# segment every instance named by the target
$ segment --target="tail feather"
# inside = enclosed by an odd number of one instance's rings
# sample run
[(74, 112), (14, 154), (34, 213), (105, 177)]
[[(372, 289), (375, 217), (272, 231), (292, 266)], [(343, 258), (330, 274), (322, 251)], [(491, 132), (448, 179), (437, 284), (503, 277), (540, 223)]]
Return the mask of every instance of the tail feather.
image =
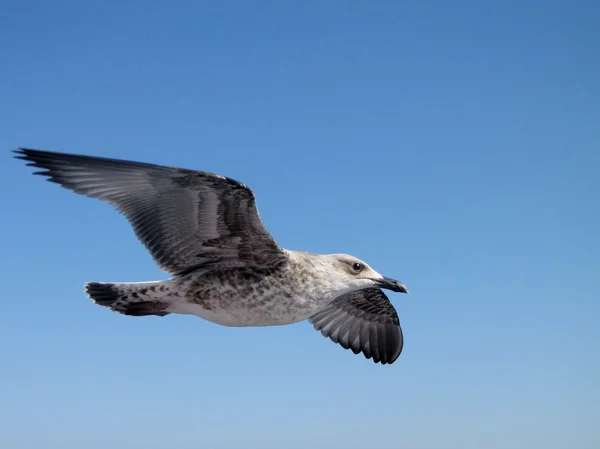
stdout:
[(85, 290), (88, 296), (97, 304), (109, 308), (114, 311), (125, 315), (138, 316), (144, 316), (151, 315), (164, 316), (170, 313), (165, 311), (169, 307), (168, 294), (168, 289), (158, 283), (110, 283), (90, 282), (85, 285)]

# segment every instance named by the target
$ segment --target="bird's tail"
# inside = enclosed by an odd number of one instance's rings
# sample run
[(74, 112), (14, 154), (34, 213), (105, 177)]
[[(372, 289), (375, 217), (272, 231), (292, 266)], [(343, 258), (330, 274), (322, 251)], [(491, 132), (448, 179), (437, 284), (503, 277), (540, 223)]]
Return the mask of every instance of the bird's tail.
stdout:
[(127, 315), (136, 316), (142, 316), (151, 315), (164, 316), (170, 313), (166, 311), (171, 301), (170, 296), (171, 285), (169, 281), (158, 281), (156, 282), (128, 283), (108, 283), (92, 282), (85, 284), (85, 290), (87, 294), (96, 304), (107, 307), (116, 312)]

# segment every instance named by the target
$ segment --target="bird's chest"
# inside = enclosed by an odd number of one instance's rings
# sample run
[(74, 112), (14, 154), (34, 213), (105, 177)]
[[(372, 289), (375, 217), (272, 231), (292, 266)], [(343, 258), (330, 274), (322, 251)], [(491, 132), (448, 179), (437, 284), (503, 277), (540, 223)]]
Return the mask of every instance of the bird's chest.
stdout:
[(208, 274), (188, 281), (185, 290), (186, 301), (193, 309), (192, 313), (219, 324), (231, 326), (257, 326), (289, 324), (304, 320), (319, 310), (324, 299), (313, 294), (307, 283), (294, 278), (287, 273), (241, 269), (223, 273)]

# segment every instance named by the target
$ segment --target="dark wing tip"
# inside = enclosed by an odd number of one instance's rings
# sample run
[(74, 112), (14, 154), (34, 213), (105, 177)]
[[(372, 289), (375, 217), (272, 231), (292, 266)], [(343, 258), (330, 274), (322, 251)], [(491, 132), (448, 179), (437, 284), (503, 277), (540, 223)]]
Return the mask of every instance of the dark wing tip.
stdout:
[[(26, 154), (27, 151), (31, 151), (32, 150), (24, 147), (17, 147), (16, 149), (12, 150), (13, 153), (20, 154)], [(16, 157), (18, 157), (17, 155)]]
[(18, 147), (17, 149), (11, 151), (16, 154), (18, 155), (13, 157), (20, 159), (31, 159), (33, 156), (38, 155), (36, 156), (41, 156), (45, 154), (51, 154), (54, 152), (51, 152), (22, 147)]
[[(61, 153), (52, 152), (19, 147), (18, 149), (11, 151), (16, 154), (13, 158), (22, 160), (29, 161), (29, 163), (25, 165), (32, 166), (36, 167), (45, 168), (45, 165), (42, 165), (43, 162), (48, 162)], [(39, 173), (33, 173), (36, 174), (41, 174)]]
[(386, 344), (384, 348), (380, 348), (381, 354), (381, 359), (380, 363), (384, 365), (394, 363), (399, 357), (403, 348), (403, 335), (401, 327), (399, 325), (392, 327), (388, 326), (382, 331), (386, 333)]
[(56, 157), (61, 155), (61, 153), (50, 152), (46, 151), (19, 147), (18, 149), (11, 151), (16, 154), (13, 158), (26, 161), (25, 166), (38, 168), (42, 170), (35, 171), (31, 174), (45, 177), (47, 181), (59, 184), (61, 184), (61, 182), (55, 178), (55, 173), (53, 173), (53, 169)]
[(18, 149), (11, 151), (16, 154), (14, 157), (16, 159), (23, 160), (29, 162), (24, 165), (30, 167), (42, 168), (44, 170), (32, 172), (33, 175), (39, 175), (43, 176), (50, 177), (51, 175), (50, 171), (47, 166), (41, 163), (44, 158), (44, 153), (43, 151), (24, 148), (18, 148)]
[(388, 365), (394, 363), (399, 357), (403, 348), (403, 335), (395, 309), (383, 292), (377, 289), (345, 294), (338, 298), (327, 308), (319, 312), (309, 319), (315, 329), (321, 332), (325, 337), (356, 354), (362, 353), (364, 357), (382, 365)]
[[(13, 158), (23, 160), (33, 161), (33, 160), (30, 155), (31, 154), (36, 150), (32, 150), (24, 148), (19, 147), (19, 148), (11, 151), (16, 154)], [(28, 164), (26, 165), (30, 165), (32, 164)]]

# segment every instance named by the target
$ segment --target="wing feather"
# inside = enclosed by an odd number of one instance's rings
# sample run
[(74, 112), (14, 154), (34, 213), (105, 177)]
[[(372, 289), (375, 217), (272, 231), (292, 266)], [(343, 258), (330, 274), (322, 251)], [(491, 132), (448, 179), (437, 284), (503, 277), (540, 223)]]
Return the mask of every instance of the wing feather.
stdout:
[(258, 213), (254, 195), (250, 188), (240, 182), (216, 174), (130, 161), (19, 148), (16, 157), (42, 170), (35, 173), (76, 193), (108, 202), (126, 216), (139, 240), (144, 244), (156, 262), (163, 270), (176, 274), (183, 274), (198, 268), (257, 267), (272, 267), (287, 260), (285, 253), (274, 240), (265, 227)]
[(340, 344), (343, 348), (352, 350), (357, 355), (360, 351), (368, 359), (372, 358), (375, 363), (390, 364), (396, 360), (402, 351), (403, 343), (403, 338), (398, 316), (395, 309), (383, 291), (377, 287), (344, 294), (337, 298), (326, 308), (309, 318), (314, 327), (335, 343)]

